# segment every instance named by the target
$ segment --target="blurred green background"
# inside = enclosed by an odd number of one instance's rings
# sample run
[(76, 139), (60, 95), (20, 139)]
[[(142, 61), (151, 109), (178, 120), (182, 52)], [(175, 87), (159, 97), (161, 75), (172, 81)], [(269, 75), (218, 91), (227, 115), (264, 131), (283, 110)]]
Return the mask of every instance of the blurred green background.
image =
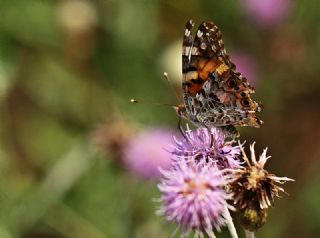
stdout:
[[(191, 17), (198, 25), (204, 20), (213, 20), (221, 29), (227, 50), (239, 65), (239, 69), (256, 87), (255, 100), (263, 102), (264, 108), (260, 118), (266, 123), (261, 129), (241, 128), (242, 140), (249, 142), (257, 141), (257, 152), (268, 146), (272, 157), (267, 165), (268, 170), (279, 176), (287, 176), (297, 180), (284, 186), (289, 195), (275, 202), (275, 207), (270, 210), (267, 224), (258, 232), (258, 237), (318, 237), (320, 232), (320, 78), (319, 56), (320, 52), (320, 4), (317, 0), (279, 1), (264, 0), (260, 2), (263, 6), (254, 6), (259, 1), (239, 0), (222, 1), (214, 0), (187, 1), (125, 0), (59, 1), (51, 0), (0, 0), (0, 169), (0, 237), (53, 237), (111, 237), (169, 237), (176, 228), (154, 213), (158, 204), (152, 199), (160, 197), (156, 180), (145, 179), (126, 167), (122, 157), (128, 143), (140, 132), (150, 128), (171, 128), (175, 130), (177, 126), (177, 116), (170, 107), (152, 106), (141, 104), (130, 104), (129, 99), (134, 98), (147, 102), (177, 104), (177, 100), (162, 77), (163, 71), (169, 72), (171, 86), (180, 91), (181, 44), (185, 22)], [(229, 237), (226, 230), (217, 237)], [(271, 6), (261, 3), (272, 2)], [(150, 153), (150, 161), (155, 156)]]

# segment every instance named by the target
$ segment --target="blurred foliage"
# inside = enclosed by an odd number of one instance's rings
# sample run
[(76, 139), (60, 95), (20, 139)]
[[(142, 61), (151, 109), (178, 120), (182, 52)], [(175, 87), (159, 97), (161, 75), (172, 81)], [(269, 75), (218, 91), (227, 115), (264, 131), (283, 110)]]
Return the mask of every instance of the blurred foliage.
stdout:
[[(294, 1), (290, 16), (281, 24), (270, 27), (261, 27), (245, 14), (240, 0), (223, 1), (211, 0), (190, 1), (128, 0), (55, 1), (51, 0), (0, 0), (0, 7), (0, 136), (0, 237), (98, 237), (169, 237), (176, 227), (164, 222), (164, 219), (155, 215), (156, 203), (152, 200), (160, 196), (154, 181), (145, 181), (129, 172), (121, 163), (121, 154), (107, 148), (99, 151), (93, 138), (100, 125), (123, 121), (123, 133), (131, 132), (132, 128), (165, 127), (177, 128), (177, 118), (172, 108), (143, 105), (133, 105), (129, 103), (130, 98), (136, 98), (146, 102), (178, 103), (162, 78), (163, 71), (168, 71), (172, 76), (170, 84), (180, 91), (180, 78), (173, 72), (180, 69), (175, 60), (166, 57), (168, 50), (180, 60), (180, 48), (172, 47), (181, 41), (186, 19), (193, 18), (198, 24), (204, 20), (212, 20), (218, 25), (223, 33), (228, 52), (245, 52), (253, 56), (259, 68), (259, 77), (256, 87), (255, 98), (266, 106), (260, 116), (266, 122), (262, 129), (240, 128), (244, 140), (256, 141), (259, 149), (268, 146), (273, 157), (270, 161), (269, 169), (277, 174), (294, 178), (296, 182), (285, 186), (290, 195), (276, 202), (275, 208), (271, 210), (267, 224), (258, 232), (258, 237), (317, 237), (320, 231), (320, 192), (319, 188), (320, 158), (319, 58), (320, 52), (320, 6), (316, 0), (302, 0)], [(117, 140), (116, 145), (119, 150), (126, 142)], [(105, 139), (112, 140), (109, 135), (108, 128)], [(99, 141), (103, 144), (113, 144)]]

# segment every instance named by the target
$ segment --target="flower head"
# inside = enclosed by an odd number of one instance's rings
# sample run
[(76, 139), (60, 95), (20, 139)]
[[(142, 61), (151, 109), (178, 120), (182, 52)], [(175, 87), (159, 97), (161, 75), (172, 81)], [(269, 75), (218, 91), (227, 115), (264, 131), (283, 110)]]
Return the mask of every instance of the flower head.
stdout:
[(122, 118), (118, 117), (112, 121), (108, 121), (103, 124), (98, 126), (96, 130), (93, 131), (92, 136), (92, 140), (93, 144), (98, 151), (103, 153), (112, 154), (114, 158), (121, 158), (123, 149), (127, 146), (128, 142), (133, 138), (136, 133), (136, 125), (129, 123)]
[(286, 19), (290, 12), (292, 5), (292, 1), (290, 0), (243, 0), (245, 1), (241, 1), (247, 13), (250, 17), (250, 19), (252, 19), (259, 24), (263, 26), (273, 26), (278, 23), (280, 23), (285, 19)]
[(160, 210), (161, 214), (165, 215), (168, 220), (176, 223), (182, 226), (185, 234), (188, 234), (192, 229), (199, 233), (205, 232), (210, 237), (214, 237), (213, 228), (220, 230), (220, 228), (226, 224), (226, 220), (224, 216), (224, 211), (228, 208), (225, 202), (233, 196), (227, 193), (224, 188), (228, 183), (230, 178), (223, 175), (223, 171), (218, 169), (214, 166), (210, 166), (206, 163), (187, 163), (183, 159), (175, 165), (175, 167), (167, 171), (162, 171), (164, 177), (158, 187), (163, 194), (161, 200), (163, 204)]
[(222, 169), (229, 168), (237, 168), (240, 166), (240, 162), (237, 158), (240, 154), (240, 147), (232, 145), (233, 141), (225, 142), (225, 138), (224, 134), (215, 128), (211, 128), (210, 130), (206, 128), (198, 128), (192, 132), (187, 126), (187, 131), (185, 132), (185, 136), (182, 140), (178, 140), (175, 138), (174, 150), (170, 152), (174, 155), (173, 160), (178, 161), (182, 159), (192, 161), (199, 161), (203, 159), (218, 166), (218, 167)]
[(159, 168), (166, 169), (171, 165), (170, 159), (171, 155), (165, 149), (172, 141), (172, 132), (167, 129), (150, 129), (141, 133), (134, 137), (128, 142), (127, 147), (123, 151), (123, 160), (124, 164), (128, 167), (128, 169), (141, 176), (150, 179), (156, 179), (160, 177)]
[(272, 205), (275, 197), (279, 197), (279, 192), (284, 192), (284, 189), (278, 185), (286, 182), (287, 181), (293, 181), (292, 179), (285, 177), (278, 177), (270, 173), (264, 169), (264, 165), (270, 157), (266, 155), (268, 149), (265, 149), (258, 160), (256, 158), (254, 148), (254, 143), (250, 145), (251, 157), (251, 162), (248, 158), (240, 145), (244, 159), (247, 165), (237, 170), (234, 175), (235, 179), (230, 185), (231, 189), (234, 194), (234, 204), (236, 204), (242, 216), (242, 222), (246, 229), (251, 230), (256, 230), (262, 226), (266, 221), (268, 207)]

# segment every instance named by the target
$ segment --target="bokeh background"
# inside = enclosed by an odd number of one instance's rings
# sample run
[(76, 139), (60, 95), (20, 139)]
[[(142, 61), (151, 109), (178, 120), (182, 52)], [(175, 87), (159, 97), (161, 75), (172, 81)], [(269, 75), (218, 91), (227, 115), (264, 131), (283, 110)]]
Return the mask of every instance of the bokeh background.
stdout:
[[(264, 108), (259, 117), (266, 123), (261, 129), (241, 128), (242, 140), (249, 142), (257, 141), (257, 151), (262, 152), (263, 147), (269, 147), (269, 153), (272, 157), (267, 165), (268, 170), (278, 175), (294, 178), (295, 182), (286, 184), (285, 189), (290, 195), (284, 195), (269, 212), (268, 222), (258, 233), (258, 237), (318, 237), (320, 232), (320, 78), (319, 56), (320, 52), (320, 3), (316, 0), (234, 0), (226, 1), (210, 0), (176, 1), (152, 0), (93, 0), (89, 1), (21, 0), (0, 0), (0, 237), (50, 238), (71, 237), (111, 238), (136, 237), (169, 237), (176, 228), (154, 213), (159, 203), (153, 201), (161, 196), (156, 186), (159, 176), (157, 166), (165, 168), (168, 164), (168, 153), (164, 152), (171, 140), (171, 136), (177, 133), (177, 116), (171, 107), (154, 105), (180, 103), (171, 90), (180, 92), (181, 82), (181, 44), (185, 22), (191, 17), (198, 25), (204, 20), (213, 20), (222, 31), (226, 47), (239, 69), (256, 88), (255, 100), (263, 102)], [(169, 72), (170, 82), (166, 83), (162, 76), (164, 71)], [(129, 102), (132, 97), (146, 103), (133, 104)], [(227, 231), (223, 231), (219, 237), (229, 237)]]

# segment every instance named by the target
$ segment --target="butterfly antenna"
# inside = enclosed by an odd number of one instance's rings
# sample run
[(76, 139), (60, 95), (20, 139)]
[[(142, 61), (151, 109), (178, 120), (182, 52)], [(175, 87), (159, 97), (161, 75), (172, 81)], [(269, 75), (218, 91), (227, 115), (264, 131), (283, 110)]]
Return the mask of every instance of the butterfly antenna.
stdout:
[(167, 72), (164, 72), (163, 74), (164, 78), (168, 85), (168, 86), (170, 89), (172, 93), (173, 94), (174, 94), (176, 98), (180, 105), (182, 103), (181, 100), (181, 98), (177, 95), (179, 95), (178, 91), (174, 88), (170, 82), (169, 76)]
[(130, 99), (130, 102), (133, 103), (137, 103), (145, 105), (156, 106), (165, 106), (174, 107), (177, 105), (167, 104), (169, 103), (164, 103), (148, 102), (142, 102), (135, 99)]

